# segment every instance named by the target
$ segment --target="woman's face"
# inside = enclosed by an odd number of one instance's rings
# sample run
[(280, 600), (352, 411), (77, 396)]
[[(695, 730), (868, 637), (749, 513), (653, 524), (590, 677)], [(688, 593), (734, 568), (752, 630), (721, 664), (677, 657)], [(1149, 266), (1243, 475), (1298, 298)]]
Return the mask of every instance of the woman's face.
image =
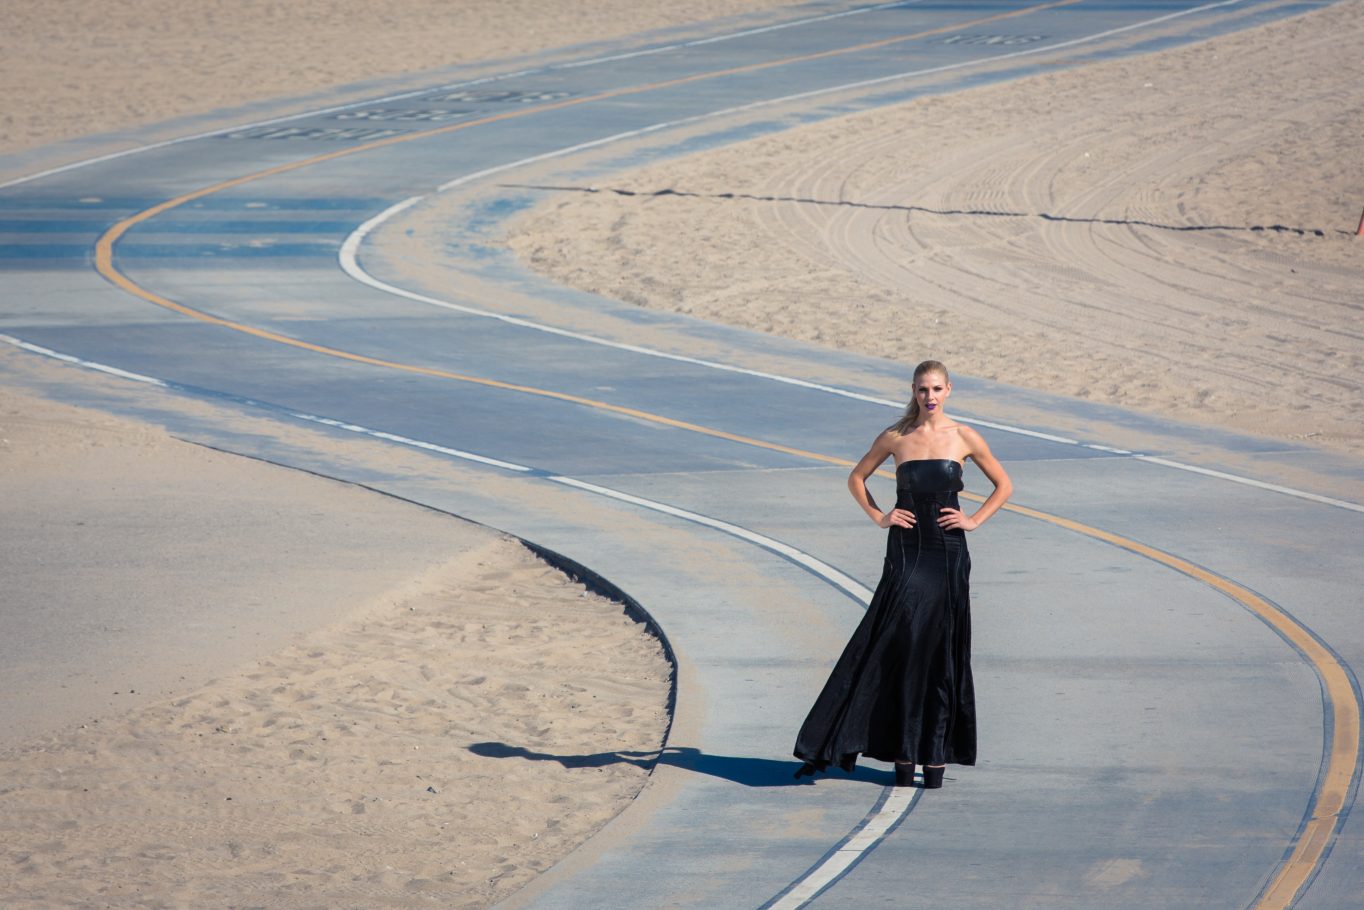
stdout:
[(915, 382), (914, 395), (922, 412), (927, 415), (931, 415), (940, 411), (951, 391), (951, 384), (941, 373), (929, 372), (921, 375)]

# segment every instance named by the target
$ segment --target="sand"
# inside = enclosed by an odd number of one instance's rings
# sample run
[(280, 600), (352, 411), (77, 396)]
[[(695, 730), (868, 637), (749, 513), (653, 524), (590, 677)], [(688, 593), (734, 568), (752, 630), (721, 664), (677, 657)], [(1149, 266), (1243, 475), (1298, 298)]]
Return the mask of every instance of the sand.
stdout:
[[(0, 501), (5, 502), (4, 692), (0, 745), (0, 905), (7, 907), (481, 907), (506, 896), (590, 836), (635, 797), (666, 731), (670, 668), (657, 642), (617, 604), (589, 593), (509, 538), (378, 494), (176, 441), (156, 428), (0, 389)], [(647, 760), (562, 764), (549, 758), (614, 752), (642, 753)], [(19, 666), (13, 654), (45, 656), (42, 666)]]
[(966, 374), (1232, 430), (1364, 454), (1364, 238), (1353, 237), (1364, 203), (1358, 124), (1364, 120), (1364, 2), (1349, 0), (1307, 15), (1158, 55), (1101, 63), (845, 117), (630, 172), (590, 192), (552, 192), (516, 225), (507, 241), (527, 265), (560, 282), (639, 306), (691, 315), (913, 364), (931, 356)]
[[(353, 488), (179, 442), (158, 428), (0, 389), (0, 500), (3, 504), (4, 547), (0, 547), (0, 576), (6, 580), (6, 595), (0, 603), (0, 690), (7, 695), (0, 704), (0, 747), (169, 696), (254, 658), (284, 648), (308, 631), (345, 620), (351, 613), (486, 539), (480, 530), (381, 496), (357, 493)], [(0, 358), (0, 368), (34, 366), (10, 348)]]

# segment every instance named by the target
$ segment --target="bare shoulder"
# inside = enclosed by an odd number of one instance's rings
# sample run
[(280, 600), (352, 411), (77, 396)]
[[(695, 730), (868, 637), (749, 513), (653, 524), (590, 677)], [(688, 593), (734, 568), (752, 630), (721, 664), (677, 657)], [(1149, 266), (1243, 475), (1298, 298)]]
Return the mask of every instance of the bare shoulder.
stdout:
[(899, 437), (891, 427), (878, 434), (867, 451), (859, 460), (852, 470), (850, 477), (867, 477), (889, 458), (893, 457), (895, 450), (895, 442)]
[(990, 457), (990, 449), (984, 438), (978, 431), (971, 427), (963, 424), (958, 424), (956, 429), (958, 436), (964, 444), (967, 456), (976, 457), (983, 456)]
[(956, 423), (955, 427), (960, 437), (969, 444), (975, 445), (976, 444), (984, 445), (985, 441), (983, 437), (978, 431), (966, 424)]
[(903, 437), (896, 430), (894, 425), (883, 430), (873, 441), (870, 451), (882, 451), (888, 453), (892, 451), (897, 441)]

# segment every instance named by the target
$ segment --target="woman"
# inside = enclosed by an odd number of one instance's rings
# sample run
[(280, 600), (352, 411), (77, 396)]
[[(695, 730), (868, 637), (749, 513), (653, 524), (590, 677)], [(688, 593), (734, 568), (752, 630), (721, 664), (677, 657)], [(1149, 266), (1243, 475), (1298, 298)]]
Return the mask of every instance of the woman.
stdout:
[[(890, 529), (883, 575), (866, 613), (841, 656), (798, 735), (794, 755), (804, 762), (795, 777), (822, 771), (833, 763), (851, 772), (859, 754), (896, 764), (896, 785), (912, 785), (916, 763), (924, 766), (924, 788), (940, 788), (946, 763), (973, 765), (976, 757), (974, 694), (970, 667), (969, 558), (964, 535), (992, 517), (1012, 493), (1011, 481), (978, 432), (951, 419), (943, 409), (952, 389), (946, 366), (930, 359), (914, 371), (913, 397), (900, 421), (880, 434), (849, 475), (848, 485), (853, 498), (879, 527)], [(995, 487), (989, 497), (968, 517), (959, 507), (963, 462), (970, 457)], [(893, 509), (881, 511), (867, 489), (866, 481), (888, 457), (895, 460), (898, 498)]]

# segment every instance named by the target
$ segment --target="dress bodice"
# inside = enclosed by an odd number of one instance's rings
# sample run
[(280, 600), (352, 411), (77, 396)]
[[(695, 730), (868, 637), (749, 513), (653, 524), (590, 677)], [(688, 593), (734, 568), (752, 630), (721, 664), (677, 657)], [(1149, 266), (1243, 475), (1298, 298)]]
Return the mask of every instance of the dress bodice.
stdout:
[(959, 492), (964, 488), (961, 463), (951, 459), (917, 459), (901, 462), (896, 468), (897, 490), (901, 495), (915, 495), (937, 493)]
[(897, 482), (897, 507), (914, 511), (920, 522), (936, 529), (937, 511), (940, 507), (959, 508), (957, 493), (963, 489), (962, 464), (952, 459), (916, 459), (899, 463), (896, 470)]

